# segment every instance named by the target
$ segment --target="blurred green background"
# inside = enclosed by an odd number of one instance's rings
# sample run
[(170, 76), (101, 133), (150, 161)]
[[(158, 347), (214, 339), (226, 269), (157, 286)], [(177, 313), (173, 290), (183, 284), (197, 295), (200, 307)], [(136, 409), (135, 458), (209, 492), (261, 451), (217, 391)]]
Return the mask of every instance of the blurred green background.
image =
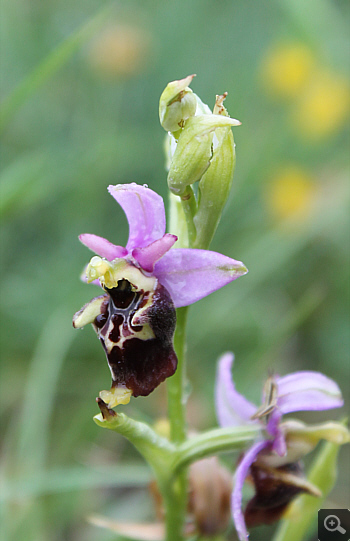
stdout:
[[(96, 288), (79, 282), (80, 271), (92, 255), (76, 239), (81, 232), (92, 232), (121, 245), (127, 240), (127, 220), (106, 189), (108, 184), (143, 182), (167, 199), (163, 151), (164, 132), (158, 123), (158, 99), (167, 82), (196, 72), (191, 88), (212, 108), (217, 94), (228, 90), (226, 105), (231, 115), (243, 122), (234, 132), (238, 156), (233, 190), (211, 248), (243, 261), (251, 273), (198, 303), (190, 311), (188, 335), (189, 379), (193, 382), (188, 415), (191, 430), (214, 427), (213, 384), (217, 357), (227, 349), (236, 352), (235, 379), (240, 390), (259, 404), (261, 385), (269, 370), (285, 373), (301, 369), (319, 370), (338, 381), (345, 396), (349, 400), (349, 183), (349, 76), (348, 3), (344, 0), (203, 0), (103, 2), (92, 0), (1, 0), (2, 109), (1, 236), (2, 259), (1, 392), (2, 447), (1, 530), (6, 541), (108, 541), (118, 537), (87, 523), (86, 516), (99, 513), (118, 519), (152, 520), (154, 513), (147, 489), (151, 474), (135, 451), (121, 437), (98, 428), (91, 419), (97, 412), (95, 397), (111, 383), (103, 352), (91, 327), (79, 332), (71, 327), (72, 314), (96, 294)], [(132, 416), (152, 422), (166, 414), (166, 396), (164, 383), (148, 398), (133, 399), (125, 411)], [(344, 448), (340, 453), (338, 487), (330, 494), (329, 507), (346, 507), (349, 500), (349, 467)], [(344, 412), (303, 415), (303, 419), (313, 422), (344, 416)], [(271, 539), (271, 527), (252, 530), (251, 541)], [(230, 456), (227, 462), (233, 467), (236, 457)]]

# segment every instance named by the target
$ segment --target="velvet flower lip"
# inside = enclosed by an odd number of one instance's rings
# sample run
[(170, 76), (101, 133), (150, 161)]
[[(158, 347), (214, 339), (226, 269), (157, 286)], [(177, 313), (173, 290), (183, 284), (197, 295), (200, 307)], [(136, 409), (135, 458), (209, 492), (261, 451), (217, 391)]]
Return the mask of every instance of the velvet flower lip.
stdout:
[(105, 294), (98, 296), (76, 313), (73, 319), (73, 327), (80, 328), (91, 322), (106, 352), (112, 376), (112, 391), (101, 391), (100, 396), (111, 408), (120, 403), (128, 403), (130, 396), (147, 395), (164, 380), (176, 371), (177, 361), (172, 342), (176, 323), (175, 308), (192, 304), (246, 273), (248, 269), (240, 262), (213, 251), (173, 247), (177, 239), (175, 235), (165, 233), (166, 224), (163, 198), (146, 186), (133, 183), (108, 187), (109, 192), (124, 210), (129, 226), (129, 237), (125, 247), (113, 244), (104, 238), (91, 234), (81, 234), (79, 240), (96, 254), (86, 268), (86, 281), (100, 285)]
[[(341, 391), (335, 382), (321, 373), (309, 371), (299, 371), (285, 376), (269, 378), (263, 388), (262, 406), (258, 407), (249, 401), (235, 389), (231, 374), (234, 357), (232, 353), (226, 353), (219, 360), (216, 384), (216, 408), (219, 424), (223, 427), (260, 424), (262, 430), (260, 439), (245, 453), (236, 470), (234, 487), (232, 497), (232, 512), (235, 525), (241, 541), (247, 541), (248, 535), (247, 526), (253, 526), (263, 523), (270, 523), (278, 519), (291, 499), (303, 491), (319, 496), (317, 488), (303, 480), (299, 459), (314, 448), (318, 440), (324, 438), (341, 444), (348, 440), (348, 431), (337, 423), (328, 423), (308, 427), (303, 423), (292, 420), (282, 421), (282, 415), (298, 411), (318, 411), (341, 407), (343, 403)], [(242, 510), (242, 491), (244, 482), (249, 474), (254, 481), (256, 496), (249, 502), (244, 514)]]

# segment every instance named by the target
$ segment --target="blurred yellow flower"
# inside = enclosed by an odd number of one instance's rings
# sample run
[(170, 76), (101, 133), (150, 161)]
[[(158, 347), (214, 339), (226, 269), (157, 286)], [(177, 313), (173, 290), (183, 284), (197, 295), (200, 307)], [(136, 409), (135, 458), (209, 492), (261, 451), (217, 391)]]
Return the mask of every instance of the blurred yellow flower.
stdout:
[(308, 172), (296, 165), (290, 165), (279, 169), (273, 177), (266, 194), (266, 202), (271, 211), (277, 218), (284, 219), (294, 216), (300, 219), (306, 218), (311, 210), (315, 195), (315, 186), (312, 177)]
[(95, 38), (91, 44), (88, 54), (88, 60), (92, 68), (101, 75), (107, 78), (114, 78), (119, 76), (128, 77), (133, 75), (143, 68), (150, 51), (150, 35), (142, 29), (136, 26), (120, 25), (115, 25), (107, 28)]
[(298, 93), (305, 84), (311, 73), (314, 64), (314, 60), (311, 50), (301, 43), (292, 43), (288, 44), (282, 44), (271, 49), (262, 61), (261, 72), (262, 82), (268, 93), (275, 97), (292, 97), (298, 94)]
[(170, 423), (168, 419), (166, 418), (158, 418), (155, 423), (153, 427), (156, 433), (166, 438), (170, 439)]
[(350, 104), (349, 83), (345, 78), (325, 70), (315, 72), (307, 87), (296, 103), (291, 115), (291, 120), (293, 124), (303, 138), (311, 140), (318, 140), (332, 134), (344, 126), (346, 122), (350, 109)]

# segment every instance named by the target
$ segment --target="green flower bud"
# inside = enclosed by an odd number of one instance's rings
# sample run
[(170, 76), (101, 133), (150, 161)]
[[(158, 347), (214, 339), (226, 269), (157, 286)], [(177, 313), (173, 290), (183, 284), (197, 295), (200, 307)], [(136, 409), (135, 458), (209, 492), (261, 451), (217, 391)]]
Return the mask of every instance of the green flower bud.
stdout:
[[(202, 177), (199, 183), (198, 190), (198, 210), (194, 218), (194, 222), (196, 229), (196, 238), (195, 247), (204, 249), (208, 248), (216, 230), (225, 204), (229, 195), (231, 189), (236, 160), (234, 139), (230, 125), (226, 127), (216, 129), (213, 144), (213, 155), (208, 169)], [(216, 97), (216, 103), (214, 109), (214, 114), (228, 118), (228, 114), (223, 105), (226, 94)]]
[(181, 196), (185, 191), (187, 186), (200, 180), (210, 165), (213, 155), (213, 138), (215, 130), (222, 128), (230, 129), (230, 127), (240, 125), (240, 122), (227, 116), (213, 114), (211, 115), (200, 115), (189, 118), (180, 134), (170, 167), (168, 175), (168, 185), (170, 190), (176, 195)]
[(194, 76), (193, 74), (183, 79), (169, 83), (161, 95), (159, 105), (159, 116), (162, 127), (167, 131), (176, 132), (183, 127), (186, 120), (195, 115), (197, 104), (196, 98), (192, 91), (188, 86), (191, 82)]

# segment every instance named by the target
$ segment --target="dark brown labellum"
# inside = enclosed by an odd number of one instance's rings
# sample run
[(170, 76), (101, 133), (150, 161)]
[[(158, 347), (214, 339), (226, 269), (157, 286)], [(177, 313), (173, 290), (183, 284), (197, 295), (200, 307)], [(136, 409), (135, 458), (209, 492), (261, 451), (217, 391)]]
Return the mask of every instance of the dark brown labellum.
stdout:
[(108, 295), (101, 304), (100, 313), (95, 319), (93, 323), (94, 328), (105, 350), (113, 381), (112, 386), (124, 385), (132, 391), (133, 396), (146, 396), (168, 377), (174, 374), (177, 364), (177, 359), (173, 346), (173, 337), (175, 329), (176, 319), (175, 309), (169, 293), (162, 285), (156, 282), (154, 291), (146, 291), (138, 289), (125, 279), (120, 279), (116, 287), (110, 289), (104, 288)]
[(303, 470), (300, 463), (298, 463), (288, 464), (278, 468), (269, 468), (261, 467), (257, 464), (251, 465), (251, 475), (255, 489), (255, 496), (249, 501), (245, 510), (245, 521), (248, 528), (254, 527), (264, 524), (271, 524), (279, 520), (289, 503), (299, 494), (307, 491), (293, 482), (293, 478), (303, 478)]

